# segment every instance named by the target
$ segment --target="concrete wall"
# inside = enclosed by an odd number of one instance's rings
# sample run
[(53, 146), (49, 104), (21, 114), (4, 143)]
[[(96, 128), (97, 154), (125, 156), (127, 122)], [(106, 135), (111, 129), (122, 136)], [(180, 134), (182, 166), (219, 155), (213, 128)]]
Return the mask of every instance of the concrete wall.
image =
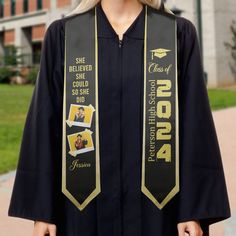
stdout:
[(184, 11), (181, 16), (182, 16), (190, 20), (195, 24), (197, 23), (196, 14), (195, 0), (167, 0), (166, 5), (170, 8), (174, 7), (175, 6)]
[[(233, 62), (229, 51), (225, 49), (224, 42), (230, 42), (232, 37), (229, 26), (234, 18), (236, 20), (236, 0), (202, 0), (202, 9), (203, 43), (203, 58), (205, 70), (208, 75), (208, 87), (216, 87), (228, 85), (235, 83), (236, 81), (235, 77), (232, 72), (229, 64)], [(183, 10), (184, 10), (182, 16), (192, 21), (198, 30), (197, 21), (196, 0), (167, 0), (167, 6), (171, 8), (175, 6)]]
[(236, 82), (236, 79), (231, 70), (230, 66), (230, 62), (233, 62), (229, 51), (227, 51), (224, 45), (224, 42), (231, 42), (232, 36), (232, 35), (230, 31), (230, 25), (233, 19), (236, 20), (236, 1), (234, 0), (227, 0), (221, 1), (219, 0), (214, 2), (215, 6), (215, 32), (216, 52), (217, 58), (216, 56), (216, 61), (217, 69), (216, 67), (217, 74), (217, 78), (218, 84), (223, 85), (227, 85), (233, 83), (231, 82)]
[(214, 87), (218, 86), (217, 67), (217, 54), (216, 49), (217, 47), (216, 42), (215, 21), (214, 4), (214, 0), (206, 0), (202, 1), (202, 22), (203, 44), (203, 52), (204, 68), (208, 76), (208, 87)]

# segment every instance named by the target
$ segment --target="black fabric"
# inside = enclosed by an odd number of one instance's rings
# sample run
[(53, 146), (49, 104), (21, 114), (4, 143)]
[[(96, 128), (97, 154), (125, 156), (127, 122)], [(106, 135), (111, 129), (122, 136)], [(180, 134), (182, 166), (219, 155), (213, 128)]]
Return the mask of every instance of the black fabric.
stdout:
[(44, 41), (42, 51), (40, 70), (25, 125), (22, 141), (20, 155), (8, 215), (34, 220), (39, 220), (57, 224), (58, 236), (178, 236), (176, 223), (191, 220), (200, 220), (204, 230), (204, 236), (208, 236), (208, 225), (227, 218), (230, 214), (228, 199), (218, 142), (210, 108), (206, 87), (204, 81), (201, 57), (195, 28), (191, 22), (181, 17), (177, 17), (178, 33), (178, 75), (180, 124), (180, 191), (163, 210), (159, 210), (141, 191), (141, 175), (143, 68), (144, 10), (138, 16), (124, 35), (122, 47), (119, 47), (119, 39), (99, 4), (98, 11), (99, 86), (100, 132), (101, 192), (83, 211), (79, 211), (61, 192), (62, 102), (63, 95), (64, 55), (64, 24), (68, 17), (53, 21), (47, 30)]

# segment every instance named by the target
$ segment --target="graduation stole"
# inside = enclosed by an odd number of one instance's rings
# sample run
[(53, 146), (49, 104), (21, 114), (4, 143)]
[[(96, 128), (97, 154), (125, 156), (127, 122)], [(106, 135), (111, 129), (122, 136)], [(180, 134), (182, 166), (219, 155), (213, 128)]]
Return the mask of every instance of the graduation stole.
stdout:
[[(98, 51), (96, 6), (91, 10), (72, 17), (65, 22), (65, 44), (64, 79), (63, 116), (62, 173), (62, 191), (79, 210), (83, 210), (102, 190), (100, 179), (99, 129), (98, 76)], [(176, 194), (179, 190), (179, 164), (178, 121), (177, 66), (177, 33), (175, 16), (164, 13), (145, 5), (145, 27), (144, 50), (144, 80), (143, 103), (143, 130), (141, 191), (161, 210)]]

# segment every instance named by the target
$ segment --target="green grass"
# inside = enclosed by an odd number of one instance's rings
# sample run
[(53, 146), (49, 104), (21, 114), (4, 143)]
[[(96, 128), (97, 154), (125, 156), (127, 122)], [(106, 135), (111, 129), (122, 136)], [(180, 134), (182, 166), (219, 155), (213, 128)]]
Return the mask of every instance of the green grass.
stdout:
[[(31, 98), (33, 90), (33, 85), (26, 85), (22, 86), (16, 85), (6, 85), (0, 84), (0, 173), (4, 173), (8, 171), (16, 168), (17, 161), (19, 157), (19, 151), (22, 135), (24, 125), (26, 116)], [(236, 106), (236, 90), (213, 89), (209, 89), (208, 92), (211, 106), (212, 110), (215, 110), (233, 106)]]
[(27, 113), (33, 89), (33, 85), (23, 85), (25, 86), (14, 85), (0, 84), (0, 173), (6, 172), (15, 168), (17, 163), (19, 152), (20, 145), (26, 114)]
[(217, 110), (229, 107), (236, 106), (236, 89), (230, 89), (232, 90), (226, 89), (209, 89), (208, 92), (209, 97), (210, 101), (211, 109), (213, 110)]

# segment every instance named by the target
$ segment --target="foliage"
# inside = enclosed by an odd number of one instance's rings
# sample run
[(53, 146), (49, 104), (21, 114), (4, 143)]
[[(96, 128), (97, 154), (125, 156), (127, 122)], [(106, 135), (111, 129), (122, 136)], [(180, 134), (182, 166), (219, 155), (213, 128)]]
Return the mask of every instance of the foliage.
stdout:
[(11, 76), (12, 76), (16, 73), (12, 71), (13, 70), (8, 67), (0, 67), (0, 83), (8, 83)]
[(37, 67), (32, 67), (29, 73), (26, 77), (27, 81), (32, 84), (35, 84), (36, 83), (37, 75), (38, 77), (39, 68)]
[(11, 46), (6, 46), (5, 49), (4, 64), (7, 65), (13, 65), (13, 66), (17, 65), (17, 48), (13, 45), (9, 45)]
[(234, 60), (234, 63), (230, 63), (230, 67), (233, 74), (235, 78), (236, 81), (236, 21), (234, 20), (233, 20), (230, 27), (230, 30), (232, 34), (232, 42), (226, 42), (224, 43), (226, 48), (231, 51), (231, 55), (233, 60)]

